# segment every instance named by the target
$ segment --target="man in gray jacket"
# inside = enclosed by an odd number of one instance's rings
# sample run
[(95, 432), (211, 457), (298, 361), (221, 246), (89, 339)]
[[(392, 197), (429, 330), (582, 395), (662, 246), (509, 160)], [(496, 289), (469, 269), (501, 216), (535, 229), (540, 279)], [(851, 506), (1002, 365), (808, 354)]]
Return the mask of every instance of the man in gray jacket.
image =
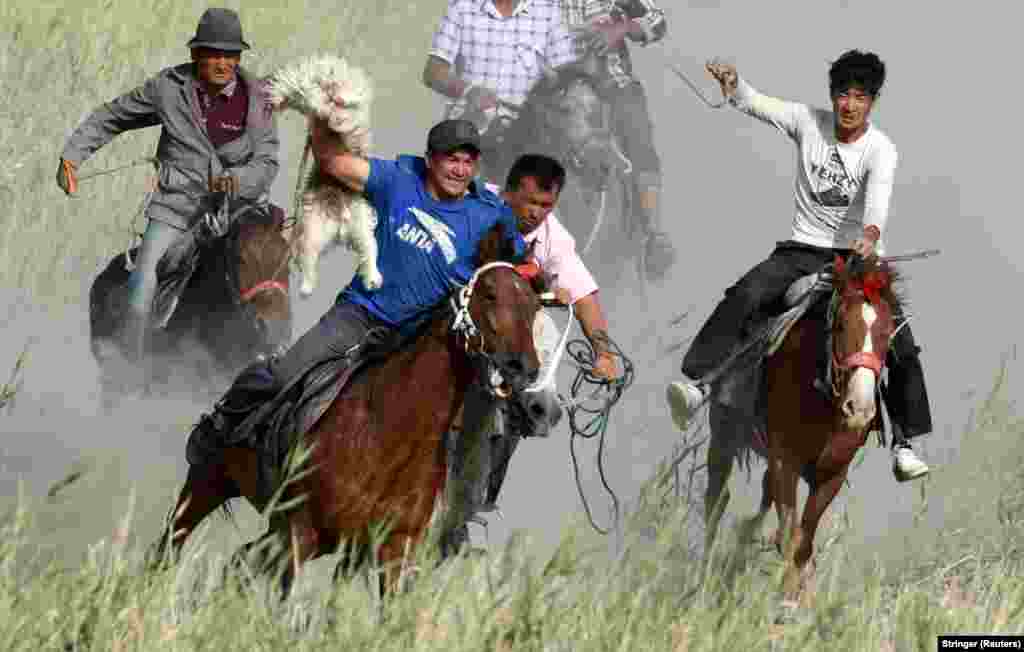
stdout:
[(279, 170), (277, 125), (263, 83), (240, 67), (241, 52), (250, 48), (243, 38), (239, 17), (233, 10), (216, 8), (205, 11), (189, 44), (192, 61), (162, 70), (138, 87), (96, 109), (71, 135), (63, 150), (55, 179), (68, 196), (77, 189), (77, 171), (83, 162), (123, 131), (161, 125), (162, 129), (156, 152), (159, 169), (157, 186), (147, 209), (148, 222), (134, 270), (129, 279), (129, 309), (125, 325), (126, 352), (136, 358), (142, 354), (155, 290), (157, 262), (178, 237), (208, 213), (214, 213), (225, 200), (232, 206), (239, 203), (268, 204), (270, 187)]

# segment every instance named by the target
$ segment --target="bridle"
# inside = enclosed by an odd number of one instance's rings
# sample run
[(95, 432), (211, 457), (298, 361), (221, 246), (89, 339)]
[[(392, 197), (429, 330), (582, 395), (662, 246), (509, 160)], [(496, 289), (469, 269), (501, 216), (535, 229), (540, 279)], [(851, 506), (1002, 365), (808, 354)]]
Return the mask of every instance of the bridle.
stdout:
[[(282, 269), (286, 268), (291, 257), (291, 248), (287, 247), (281, 262), (271, 278), (259, 281), (248, 287), (242, 287), (240, 283), (239, 270), (241, 263), (240, 241), (241, 237), (240, 230), (232, 229), (230, 244), (226, 249), (227, 263), (224, 270), (225, 280), (234, 300), (235, 306), (244, 313), (246, 319), (256, 331), (260, 330), (258, 318), (253, 308), (253, 300), (269, 292), (281, 293), (286, 299), (290, 296), (287, 281), (281, 281), (276, 278)], [(240, 225), (240, 221), (234, 218), (240, 217), (244, 210), (240, 210), (238, 214), (232, 217), (231, 225)], [(248, 210), (260, 210), (254, 206), (250, 206)], [(284, 347), (288, 344), (284, 342), (279, 346)]]
[[(858, 368), (870, 369), (874, 373), (876, 382), (881, 375), (884, 364), (882, 357), (875, 351), (857, 351), (850, 354), (841, 359), (836, 354), (834, 344), (830, 343), (831, 364), (836, 371), (831, 374), (831, 390), (834, 396), (841, 396), (843, 383), (850, 372)], [(873, 305), (877, 305), (881, 299), (878, 291), (880, 287), (855, 281), (852, 287), (854, 292), (864, 297), (864, 300)], [(837, 289), (834, 293), (828, 315), (828, 336), (830, 340), (834, 340), (834, 326), (836, 317), (843, 301), (843, 297)]]
[[(506, 398), (511, 394), (502, 388), (503, 381), (497, 365), (491, 355), (485, 351), (485, 342), (482, 332), (473, 320), (470, 310), (471, 299), (477, 283), (484, 273), (497, 268), (508, 268), (519, 273), (516, 265), (502, 261), (498, 261), (484, 264), (476, 270), (466, 285), (462, 287), (451, 296), (450, 303), (453, 313), (450, 329), (456, 336), (462, 338), (464, 351), (474, 360), (482, 363), (484, 376), (490, 380), (486, 388), (496, 398)], [(478, 338), (479, 345), (474, 349), (472, 345), (473, 338)]]

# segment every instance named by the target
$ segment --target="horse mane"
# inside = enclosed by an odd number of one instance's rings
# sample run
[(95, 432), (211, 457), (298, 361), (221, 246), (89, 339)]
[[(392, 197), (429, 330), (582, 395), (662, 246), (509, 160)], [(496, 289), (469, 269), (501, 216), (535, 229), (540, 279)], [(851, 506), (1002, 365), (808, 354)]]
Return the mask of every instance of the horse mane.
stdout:
[(506, 223), (500, 221), (491, 227), (479, 242), (475, 258), (476, 265), (480, 267), (493, 262), (504, 262), (516, 265), (524, 263), (526, 256), (515, 253), (512, 236), (507, 231)]
[(834, 266), (834, 274), (836, 287), (845, 287), (851, 284), (864, 285), (875, 287), (880, 298), (886, 301), (894, 312), (903, 312), (908, 302), (904, 280), (904, 275), (900, 269), (891, 263), (874, 255), (863, 261), (855, 270), (851, 270), (850, 266), (837, 259), (838, 264)]

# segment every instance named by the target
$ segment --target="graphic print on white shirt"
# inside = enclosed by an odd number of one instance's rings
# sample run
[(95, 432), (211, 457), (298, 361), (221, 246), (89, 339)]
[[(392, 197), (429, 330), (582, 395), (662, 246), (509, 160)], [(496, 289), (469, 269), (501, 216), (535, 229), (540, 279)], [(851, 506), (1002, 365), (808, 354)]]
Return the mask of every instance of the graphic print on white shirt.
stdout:
[(832, 145), (829, 150), (829, 155), (824, 165), (812, 163), (812, 174), (816, 182), (816, 188), (814, 192), (815, 199), (823, 206), (830, 207), (848, 207), (856, 193), (858, 184), (857, 180), (850, 176), (841, 158), (836, 145)]
[(884, 237), (898, 156), (892, 141), (876, 126), (869, 123), (867, 131), (853, 143), (839, 143), (834, 135), (835, 118), (832, 111), (800, 103), (787, 101), (760, 93), (741, 77), (731, 101), (739, 110), (775, 127), (797, 144), (797, 163), (794, 184), (794, 209), (791, 240), (824, 248), (850, 248), (862, 234), (866, 225), (875, 225), (883, 235), (876, 244), (876, 252), (884, 254)]

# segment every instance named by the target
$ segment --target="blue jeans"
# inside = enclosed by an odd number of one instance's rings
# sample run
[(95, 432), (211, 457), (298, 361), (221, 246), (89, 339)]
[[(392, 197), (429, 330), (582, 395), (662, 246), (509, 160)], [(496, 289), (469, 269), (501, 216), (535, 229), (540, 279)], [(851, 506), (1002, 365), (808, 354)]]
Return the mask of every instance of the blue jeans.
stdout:
[(180, 235), (182, 231), (163, 222), (149, 219), (135, 263), (136, 267), (131, 273), (128, 281), (129, 305), (135, 314), (144, 317), (148, 324), (152, 302), (155, 296), (157, 285), (156, 271), (159, 260)]

